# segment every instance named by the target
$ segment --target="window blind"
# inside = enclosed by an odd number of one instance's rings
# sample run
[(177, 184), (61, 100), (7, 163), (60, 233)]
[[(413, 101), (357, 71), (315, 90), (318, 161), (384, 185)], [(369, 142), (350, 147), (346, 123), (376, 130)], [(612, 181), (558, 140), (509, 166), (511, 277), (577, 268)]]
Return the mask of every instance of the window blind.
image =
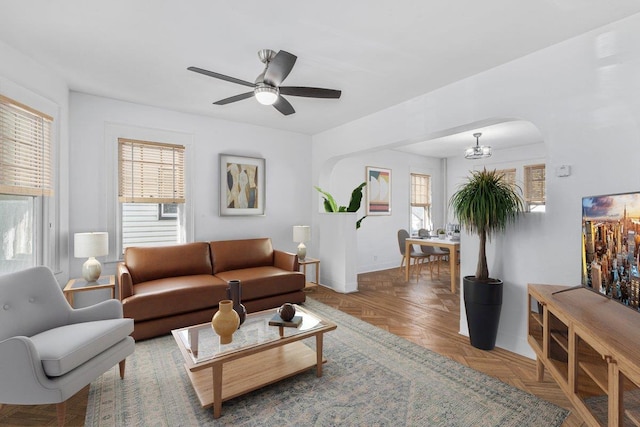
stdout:
[(171, 144), (118, 138), (119, 148), (119, 201), (123, 203), (185, 203), (184, 180), (184, 146)]
[(52, 182), (52, 128), (53, 118), (4, 96), (0, 95), (0, 194), (39, 196), (49, 196), (53, 195)]
[(539, 164), (535, 165), (529, 165), (524, 167), (525, 177), (525, 192), (524, 190), (525, 201), (532, 204), (545, 204), (546, 195), (545, 192), (545, 164)]
[(508, 169), (496, 170), (497, 174), (502, 174), (504, 182), (505, 182), (512, 186), (516, 186), (516, 169), (514, 168), (510, 168), (512, 169)]
[(430, 175), (411, 174), (411, 206), (424, 207), (429, 207), (431, 203), (430, 184)]

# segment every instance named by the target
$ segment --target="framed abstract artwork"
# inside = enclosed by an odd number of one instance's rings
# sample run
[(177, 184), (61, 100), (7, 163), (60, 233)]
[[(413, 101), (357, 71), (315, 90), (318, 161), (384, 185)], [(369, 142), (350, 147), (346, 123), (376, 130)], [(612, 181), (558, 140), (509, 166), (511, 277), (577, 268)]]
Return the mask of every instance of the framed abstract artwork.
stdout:
[(220, 154), (220, 216), (234, 216), (265, 215), (265, 159), (261, 158), (244, 157), (226, 154)]
[(366, 166), (366, 194), (367, 198), (366, 205), (366, 216), (387, 215), (391, 215), (391, 170), (388, 169)]

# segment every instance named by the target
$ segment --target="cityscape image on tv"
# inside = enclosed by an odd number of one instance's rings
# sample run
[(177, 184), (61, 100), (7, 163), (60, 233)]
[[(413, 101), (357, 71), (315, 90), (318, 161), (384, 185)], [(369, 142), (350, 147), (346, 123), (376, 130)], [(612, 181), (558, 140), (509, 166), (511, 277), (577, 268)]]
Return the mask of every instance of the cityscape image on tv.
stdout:
[(640, 276), (638, 270), (640, 235), (640, 192), (632, 193), (586, 197), (582, 198), (582, 284), (638, 311), (640, 290)]

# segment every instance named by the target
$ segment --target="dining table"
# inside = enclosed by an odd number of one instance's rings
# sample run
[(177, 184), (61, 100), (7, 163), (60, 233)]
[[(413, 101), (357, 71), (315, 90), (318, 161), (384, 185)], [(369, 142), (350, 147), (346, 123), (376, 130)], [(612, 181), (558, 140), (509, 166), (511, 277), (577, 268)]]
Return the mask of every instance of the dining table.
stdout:
[(456, 293), (458, 254), (460, 246), (460, 242), (459, 239), (454, 240), (450, 237), (445, 237), (444, 239), (437, 237), (426, 237), (422, 238), (418, 237), (414, 237), (405, 239), (405, 280), (409, 282), (410, 272), (410, 261), (411, 245), (429, 246), (449, 249), (449, 258), (451, 292)]

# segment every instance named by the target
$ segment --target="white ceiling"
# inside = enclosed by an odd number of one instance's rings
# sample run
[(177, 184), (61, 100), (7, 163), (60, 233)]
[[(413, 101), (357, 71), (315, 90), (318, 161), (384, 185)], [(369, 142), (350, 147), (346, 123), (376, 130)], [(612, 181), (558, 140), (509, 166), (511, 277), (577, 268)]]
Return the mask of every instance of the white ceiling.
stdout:
[[(254, 0), (112, 0), (99, 2), (82, 0), (3, 0), (0, 4), (0, 40), (33, 58), (61, 76), (74, 91), (312, 135), (383, 109), (640, 11), (640, 2), (636, 0), (448, 0), (372, 0), (277, 1), (270, 4)], [(252, 98), (225, 106), (211, 105), (214, 101), (247, 91), (245, 87), (186, 71), (187, 66), (196, 66), (252, 82), (263, 69), (256, 53), (263, 48), (289, 51), (299, 58), (285, 85), (323, 87), (342, 90), (342, 99), (334, 100), (287, 97), (297, 112), (285, 117), (271, 107), (261, 106)], [(475, 141), (466, 134), (464, 147)], [(420, 153), (429, 154), (429, 148), (421, 148)]]
[(475, 133), (482, 133), (478, 141), (479, 145), (488, 145), (494, 150), (498, 150), (541, 143), (544, 141), (537, 127), (530, 122), (521, 120), (513, 120), (491, 124), (478, 124), (470, 130), (454, 129), (450, 135), (441, 136), (395, 148), (396, 150), (424, 156), (443, 158), (455, 156), (462, 157), (466, 148), (476, 145)]

